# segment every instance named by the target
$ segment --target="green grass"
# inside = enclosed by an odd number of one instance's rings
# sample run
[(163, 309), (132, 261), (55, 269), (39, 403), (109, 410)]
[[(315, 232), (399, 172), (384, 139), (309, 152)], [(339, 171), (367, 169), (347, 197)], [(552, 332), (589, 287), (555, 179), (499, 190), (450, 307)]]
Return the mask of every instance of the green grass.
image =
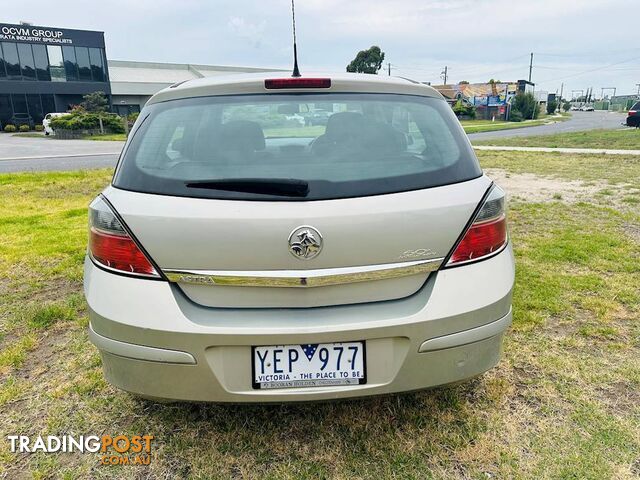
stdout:
[(630, 188), (640, 189), (640, 156), (626, 155), (604, 156), (605, 155), (565, 154), (529, 152), (495, 151), (476, 151), (477, 155), (484, 168), (501, 168), (513, 173), (531, 173), (539, 175), (551, 175), (568, 180), (582, 180), (590, 182), (608, 182), (614, 184), (623, 184)]
[[(86, 206), (111, 176), (106, 171), (0, 175), (0, 430), (5, 434), (153, 434), (158, 438), (150, 467), (98, 466), (98, 455), (33, 454), (19, 456), (8, 452), (8, 442), (0, 439), (0, 477), (69, 478), (489, 478), (592, 479), (637, 477), (640, 446), (640, 251), (637, 238), (631, 235), (640, 224), (638, 208), (621, 210), (605, 202), (567, 202), (564, 195), (549, 203), (511, 202), (509, 209), (511, 232), (517, 263), (513, 326), (506, 337), (503, 359), (497, 368), (474, 381), (424, 392), (362, 400), (311, 405), (261, 406), (180, 404), (159, 405), (131, 397), (104, 382), (99, 354), (86, 338), (87, 312), (81, 294), (82, 261), (86, 242)], [(640, 165), (632, 158), (481, 152), (482, 166), (503, 169), (514, 175), (525, 172), (587, 182), (605, 179), (611, 191), (603, 199), (617, 198), (623, 185), (640, 179)]]
[(127, 140), (127, 135), (123, 133), (124, 134), (119, 134), (87, 135), (82, 138), (86, 140), (101, 141), (121, 141), (123, 142)]
[(43, 133), (31, 132), (24, 132), (20, 133), (15, 133), (11, 135), (15, 137), (36, 138), (46, 138), (44, 134)]
[(315, 138), (325, 133), (326, 126), (320, 125), (313, 126), (285, 127), (264, 128), (264, 134), (266, 138), (273, 138), (284, 137), (288, 138), (297, 137), (304, 137)]
[(521, 137), (476, 141), (472, 142), (476, 145), (489, 145), (512, 146), (535, 147), (568, 148), (624, 149), (640, 150), (640, 130), (628, 128), (629, 129), (611, 130), (596, 130), (539, 136)]
[(547, 116), (534, 120), (530, 120), (522, 122), (512, 122), (497, 120), (493, 122), (489, 120), (465, 120), (461, 121), (462, 126), (467, 134), (504, 130), (516, 129), (537, 126), (553, 121), (564, 121), (569, 119), (570, 115), (562, 115), (553, 117)]

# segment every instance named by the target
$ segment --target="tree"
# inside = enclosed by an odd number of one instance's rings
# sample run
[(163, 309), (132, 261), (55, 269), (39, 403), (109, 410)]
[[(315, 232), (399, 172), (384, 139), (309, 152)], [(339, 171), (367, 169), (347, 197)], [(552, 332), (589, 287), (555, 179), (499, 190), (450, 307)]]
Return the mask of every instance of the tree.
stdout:
[(519, 121), (518, 119), (535, 119), (538, 115), (538, 103), (533, 94), (531, 93), (519, 93), (513, 98), (510, 116), (510, 121)]
[(566, 112), (570, 110), (572, 105), (571, 106), (571, 102), (567, 101), (566, 100), (563, 104), (563, 110)]
[(83, 101), (81, 104), (85, 111), (92, 113), (97, 113), (104, 112), (108, 111), (108, 100), (103, 91), (97, 91), (83, 96)]
[(458, 84), (460, 85), (469, 84), (469, 81), (463, 80), (461, 81), (459, 81)]
[(372, 46), (368, 49), (359, 51), (354, 59), (346, 68), (347, 72), (377, 74), (381, 67), (385, 57), (385, 55), (378, 46)]
[(499, 83), (503, 83), (500, 80), (496, 80), (492, 78), (491, 78), (488, 83), (490, 84)]

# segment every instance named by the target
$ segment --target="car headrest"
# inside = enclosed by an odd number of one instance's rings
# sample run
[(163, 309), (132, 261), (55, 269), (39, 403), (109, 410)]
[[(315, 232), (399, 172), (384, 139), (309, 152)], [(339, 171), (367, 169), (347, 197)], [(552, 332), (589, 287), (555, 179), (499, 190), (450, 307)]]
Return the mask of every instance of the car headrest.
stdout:
[(325, 134), (328, 138), (335, 139), (361, 135), (363, 131), (365, 119), (361, 113), (355, 112), (340, 112), (332, 115), (328, 118)]
[(216, 145), (218, 149), (228, 151), (257, 151), (264, 150), (266, 145), (263, 131), (259, 123), (251, 121), (241, 120), (236, 121), (232, 121), (222, 124), (218, 132)]

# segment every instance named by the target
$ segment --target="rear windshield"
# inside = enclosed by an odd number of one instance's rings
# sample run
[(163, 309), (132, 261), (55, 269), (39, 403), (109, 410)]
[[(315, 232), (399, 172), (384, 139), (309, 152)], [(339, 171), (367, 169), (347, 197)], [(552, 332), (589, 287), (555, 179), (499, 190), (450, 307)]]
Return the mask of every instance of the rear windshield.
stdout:
[(118, 188), (141, 192), (201, 198), (302, 201), (366, 196), (420, 189), (465, 181), (481, 176), (481, 169), (464, 133), (447, 103), (441, 99), (404, 95), (372, 94), (271, 94), (190, 98), (150, 105), (142, 114), (144, 120), (135, 133), (116, 172), (113, 184)]
[(631, 110), (635, 110), (636, 111), (640, 110), (640, 102), (637, 102), (631, 109)]

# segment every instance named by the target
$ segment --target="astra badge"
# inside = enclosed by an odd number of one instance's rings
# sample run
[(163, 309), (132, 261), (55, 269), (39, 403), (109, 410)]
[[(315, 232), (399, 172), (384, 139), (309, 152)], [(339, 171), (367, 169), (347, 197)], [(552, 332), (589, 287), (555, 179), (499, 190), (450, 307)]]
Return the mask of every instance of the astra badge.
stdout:
[(291, 233), (289, 237), (289, 252), (297, 258), (303, 260), (314, 258), (319, 254), (322, 248), (322, 236), (315, 228), (307, 226), (300, 226)]

